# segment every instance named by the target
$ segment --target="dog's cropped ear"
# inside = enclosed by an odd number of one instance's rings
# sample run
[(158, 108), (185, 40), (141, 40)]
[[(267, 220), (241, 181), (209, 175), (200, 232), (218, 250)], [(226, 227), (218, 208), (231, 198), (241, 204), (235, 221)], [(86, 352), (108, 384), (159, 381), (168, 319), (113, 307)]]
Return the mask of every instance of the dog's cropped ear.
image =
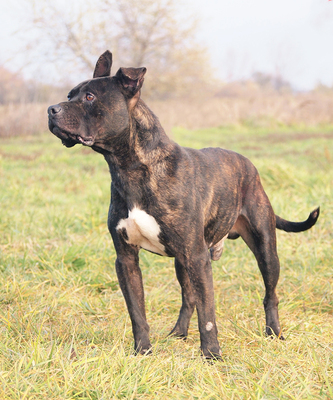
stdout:
[(140, 68), (120, 68), (116, 74), (116, 76), (120, 81), (128, 97), (133, 97), (141, 88), (143, 84), (145, 72), (148, 70), (144, 67)]
[(93, 76), (93, 78), (105, 77), (110, 76), (110, 74), (112, 63), (112, 53), (108, 50), (107, 50), (100, 56), (96, 64)]

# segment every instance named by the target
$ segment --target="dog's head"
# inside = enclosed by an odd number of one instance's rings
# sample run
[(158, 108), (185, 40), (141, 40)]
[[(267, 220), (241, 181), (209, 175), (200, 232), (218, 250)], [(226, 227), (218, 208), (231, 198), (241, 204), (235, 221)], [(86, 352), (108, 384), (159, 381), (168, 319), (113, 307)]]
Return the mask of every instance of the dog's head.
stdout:
[(68, 101), (53, 105), (48, 108), (49, 128), (52, 133), (61, 139), (63, 144), (67, 147), (71, 147), (79, 143), (90, 147), (99, 145), (109, 141), (114, 137), (121, 134), (129, 128), (129, 113), (135, 106), (140, 96), (140, 91), (147, 68), (120, 68), (114, 77), (110, 76), (112, 61), (112, 54), (107, 51), (98, 58), (92, 79), (81, 83), (71, 90), (68, 95)]

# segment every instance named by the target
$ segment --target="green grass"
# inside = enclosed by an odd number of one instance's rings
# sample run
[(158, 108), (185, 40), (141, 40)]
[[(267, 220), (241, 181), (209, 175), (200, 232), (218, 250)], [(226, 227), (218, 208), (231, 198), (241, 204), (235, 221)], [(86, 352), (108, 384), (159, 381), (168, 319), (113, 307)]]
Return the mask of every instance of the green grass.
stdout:
[(263, 284), (253, 256), (241, 240), (227, 241), (225, 252), (220, 261), (213, 263), (217, 320), (224, 361), (211, 364), (204, 362), (200, 356), (196, 316), (191, 323), (187, 342), (165, 337), (176, 321), (180, 304), (180, 292), (173, 268), (173, 260), (141, 251), (141, 265), (145, 283), (147, 313), (155, 353), (151, 356), (133, 356), (131, 324), (117, 280), (114, 267), (115, 254), (106, 224), (110, 193), (110, 180), (107, 165), (101, 156), (83, 147), (66, 149), (50, 133), (40, 137), (2, 139), (0, 155), (0, 399), (311, 399), (333, 399), (333, 221), (333, 135), (330, 126), (319, 130), (282, 129), (272, 132), (239, 127), (231, 129), (219, 128), (202, 131), (174, 130), (173, 137), (181, 144), (194, 147), (219, 146), (235, 150), (249, 157), (259, 169), (264, 186), (277, 213), (288, 220), (303, 220), (314, 207), (321, 205), (321, 215), (317, 225), (308, 232), (297, 234), (278, 233), (278, 246), (282, 269), (278, 289), (280, 301), (280, 317), (286, 338), (285, 343), (264, 337)]

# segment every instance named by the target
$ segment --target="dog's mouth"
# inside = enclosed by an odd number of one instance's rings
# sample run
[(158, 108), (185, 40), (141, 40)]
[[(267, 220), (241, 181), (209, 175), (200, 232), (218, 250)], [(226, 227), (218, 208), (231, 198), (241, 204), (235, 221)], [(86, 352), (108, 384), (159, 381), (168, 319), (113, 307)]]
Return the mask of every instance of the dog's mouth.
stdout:
[(54, 135), (58, 137), (66, 147), (72, 147), (77, 144), (82, 144), (82, 145), (91, 147), (94, 143), (94, 139), (91, 137), (83, 137), (77, 134), (72, 133), (60, 128), (57, 126), (53, 124), (51, 124), (50, 129)]

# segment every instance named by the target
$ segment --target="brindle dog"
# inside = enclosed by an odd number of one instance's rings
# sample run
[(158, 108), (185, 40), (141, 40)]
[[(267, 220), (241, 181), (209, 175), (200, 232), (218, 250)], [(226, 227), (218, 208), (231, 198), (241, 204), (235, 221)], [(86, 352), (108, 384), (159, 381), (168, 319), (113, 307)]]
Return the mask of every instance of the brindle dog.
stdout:
[(224, 238), (235, 239), (241, 236), (254, 254), (263, 277), (266, 290), (264, 305), (266, 317), (266, 333), (283, 339), (278, 314), (278, 301), (276, 290), (280, 267), (276, 247), (276, 228), (289, 232), (299, 232), (311, 228), (316, 222), (319, 215), (319, 208), (313, 211), (306, 221), (296, 223), (285, 220), (275, 215), (261, 184), (257, 170), (249, 160), (234, 152), (217, 148), (207, 148), (200, 150), (182, 147), (170, 140), (162, 128), (158, 119), (140, 98), (140, 92), (147, 68), (120, 68), (114, 77), (110, 76), (112, 54), (107, 50), (96, 63), (93, 79), (81, 83), (69, 92), (67, 101), (49, 107), (49, 128), (68, 148), (80, 143), (102, 154), (108, 163), (112, 179), (108, 225), (117, 254), (116, 269), (119, 281), (130, 315), (135, 343), (135, 352), (143, 354), (151, 351), (149, 328), (146, 319), (143, 282), (139, 263), (139, 249), (143, 248), (154, 253), (175, 258), (176, 274), (182, 290), (182, 304), (178, 319), (170, 334), (186, 338), (192, 313), (197, 309), (202, 353), (205, 358), (220, 358), (220, 347), (217, 339), (211, 259), (216, 260), (222, 255)]

